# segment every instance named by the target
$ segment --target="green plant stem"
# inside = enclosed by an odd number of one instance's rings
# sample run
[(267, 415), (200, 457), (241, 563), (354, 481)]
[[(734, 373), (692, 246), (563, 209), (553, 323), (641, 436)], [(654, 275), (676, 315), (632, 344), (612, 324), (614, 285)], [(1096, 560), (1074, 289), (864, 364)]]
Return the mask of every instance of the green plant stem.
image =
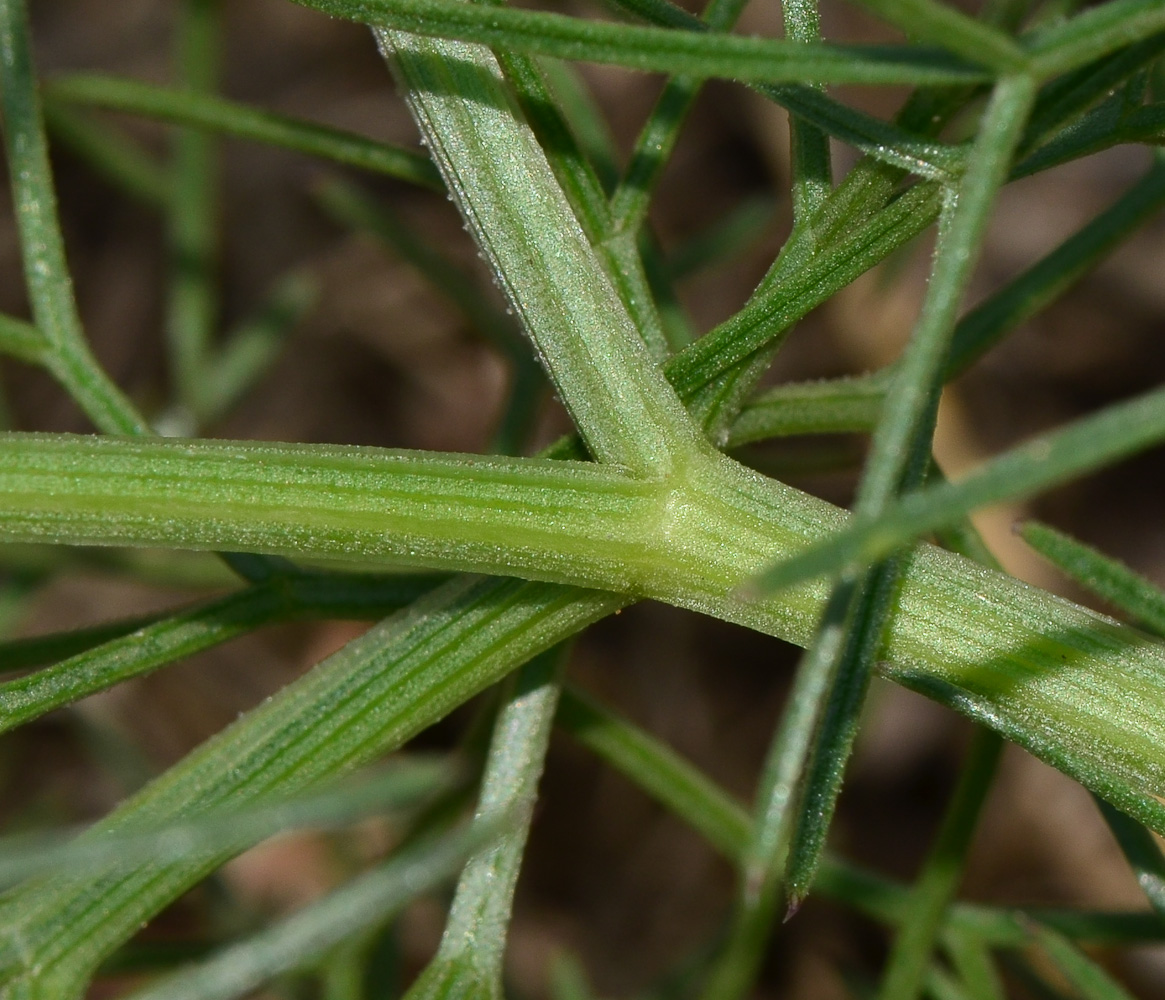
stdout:
[[(405, 86), (414, 116), (449, 187), (541, 356), (567, 408), (592, 454), (600, 461), (617, 463), (638, 471), (668, 469), (707, 448), (648, 352), (579, 224), (529, 126), (516, 116), (496, 61), (487, 49), (379, 30), (379, 41)], [(493, 154), (484, 159), (478, 151), (489, 148)]]
[(589, 161), (566, 119), (555, 105), (552, 90), (540, 63), (528, 54), (503, 50), (498, 52), (497, 59), (528, 121), (545, 153), (547, 160), (583, 231), (605, 269), (606, 274), (650, 354), (657, 361), (662, 361), (669, 353), (668, 341), (647, 280), (643, 258), (633, 237), (611, 237), (612, 215), (606, 192), (601, 179)]
[[(805, 643), (821, 608), (821, 588), (794, 588), (761, 602), (740, 597), (735, 584), (782, 547), (790, 548), (841, 525), (836, 509), (719, 457), (686, 482), (640, 480), (591, 464), (534, 460), (407, 456), (365, 449), (10, 435), (0, 439), (0, 503), (6, 537), (197, 545), (238, 550), (254, 547), (307, 556), (403, 560), (431, 566), (550, 577), (663, 600)], [(1144, 793), (1165, 787), (1165, 765), (1153, 723), (1160, 701), (1159, 644), (949, 554), (923, 546), (912, 557), (885, 655), (889, 673), (982, 719), (1149, 823), (1163, 825)], [(1119, 716), (1097, 713), (1101, 688)], [(953, 626), (945, 611), (953, 603), (962, 609)]]
[(810, 44), (730, 35), (717, 35), (574, 18), (556, 14), (462, 3), (458, 0), (295, 0), (324, 13), (386, 29), (479, 43), (561, 58), (614, 64), (640, 70), (765, 82), (907, 84), (922, 86), (984, 82), (988, 74), (940, 53), (911, 47)]
[(55, 105), (95, 107), (155, 118), (188, 128), (201, 129), (272, 145), (406, 181), (433, 190), (442, 190), (442, 182), (436, 169), (425, 154), (374, 141), (361, 135), (251, 107), (207, 93), (188, 92), (128, 79), (94, 74), (73, 74), (50, 81), (45, 91), (50, 110)]
[(957, 890), (980, 811), (989, 790), (1003, 745), (997, 734), (977, 728), (958, 784), (946, 811), (938, 834), (911, 893), (909, 908), (893, 947), (878, 993), (879, 1000), (913, 1000), (921, 994), (934, 947), (946, 912)]
[(127, 399), (102, 371), (84, 339), (61, 239), (44, 129), (35, 85), (26, 9), (23, 0), (1, 0), (0, 5), (0, 94), (4, 115), (4, 134), (26, 282), (35, 324), (49, 345), (44, 363), (97, 426), (107, 433), (141, 433), (145, 428)]

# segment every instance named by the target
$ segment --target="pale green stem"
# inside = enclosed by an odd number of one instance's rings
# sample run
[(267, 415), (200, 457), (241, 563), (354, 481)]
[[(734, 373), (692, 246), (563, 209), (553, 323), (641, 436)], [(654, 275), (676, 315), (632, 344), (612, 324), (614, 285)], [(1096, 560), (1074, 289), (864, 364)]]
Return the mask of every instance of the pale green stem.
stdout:
[(674, 393), (651, 358), (561, 190), (539, 144), (513, 104), (495, 58), (484, 48), (378, 29), (377, 36), (405, 86), (411, 108), (452, 193), (521, 320), (534, 341), (577, 427), (595, 458), (637, 470), (665, 470), (706, 448)]

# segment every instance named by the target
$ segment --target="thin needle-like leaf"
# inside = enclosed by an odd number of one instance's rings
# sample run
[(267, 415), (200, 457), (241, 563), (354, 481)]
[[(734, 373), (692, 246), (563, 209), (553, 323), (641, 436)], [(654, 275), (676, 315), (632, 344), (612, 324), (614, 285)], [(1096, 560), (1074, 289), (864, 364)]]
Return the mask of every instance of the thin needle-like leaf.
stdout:
[[(445, 882), (472, 851), (483, 844), (483, 829), (457, 830), (435, 841), (409, 849), (377, 869), (360, 876), (270, 928), (228, 948), (206, 960), (130, 994), (125, 1000), (229, 1000), (249, 994), (268, 980), (285, 971), (302, 968), (320, 960), (330, 948), (367, 927), (384, 921), (412, 900)], [(499, 825), (493, 824), (491, 832), (496, 835)]]
[[(1122, 242), (1151, 220), (1165, 203), (1165, 163), (1158, 163), (1116, 202), (1049, 253), (963, 317), (954, 331), (944, 377), (947, 381), (962, 372), (1005, 335), (1069, 290)], [(774, 436), (871, 430), (874, 426), (894, 370), (889, 368), (871, 375), (779, 386), (755, 397), (744, 407), (729, 433), (728, 446), (736, 446)]]
[(1107, 54), (1165, 30), (1165, 11), (1156, 0), (1116, 0), (1087, 10), (1069, 20), (1036, 32), (1029, 38), (1023, 38), (1030, 60), (1031, 72), (1044, 79), (1064, 73), (1098, 59)]
[(1063, 974), (1084, 1000), (1133, 1000), (1132, 996), (1103, 969), (1065, 937), (1049, 928), (1036, 926), (1034, 936), (1045, 953)]
[(56, 708), (277, 621), (302, 618), (379, 618), (416, 599), (440, 581), (422, 576), (330, 578), (322, 574), (295, 574), (270, 581), (153, 621), (121, 623), (53, 638), (0, 645), (1, 662), (6, 670), (36, 665), (50, 652), (60, 660), (50, 667), (0, 685), (0, 731), (11, 729)]
[(1165, 390), (1157, 390), (1080, 420), (1056, 432), (1036, 438), (993, 459), (962, 480), (921, 490), (897, 501), (881, 518), (866, 524), (855, 523), (823, 542), (766, 571), (754, 584), (759, 591), (774, 590), (851, 565), (860, 565), (880, 559), (916, 538), (990, 504), (1027, 497), (1121, 459), (1165, 440)]
[(0, 840), (0, 885), (9, 886), (22, 879), (67, 874), (81, 874), (99, 867), (132, 867), (148, 857), (155, 864), (176, 863), (195, 852), (237, 850), (293, 829), (338, 829), (374, 815), (415, 810), (465, 781), (455, 761), (408, 756), (395, 758), (390, 765), (374, 773), (287, 800), (240, 809), (228, 808), (209, 812), (189, 821), (179, 821), (150, 829), (114, 831), (98, 838), (77, 835), (82, 831), (72, 830), (10, 836)]
[(0, 94), (4, 115), (4, 135), (27, 287), (35, 324), (50, 347), (43, 361), (100, 429), (110, 433), (141, 433), (145, 428), (133, 407), (98, 365), (85, 340), (75, 302), (57, 217), (56, 203), (39, 100), (35, 85), (25, 0), (0, 0)]
[(944, 946), (966, 990), (968, 1000), (1006, 1000), (1005, 991), (989, 948), (979, 935), (948, 927), (943, 936)]
[(1004, 32), (983, 20), (974, 18), (953, 7), (934, 0), (860, 0), (861, 4), (907, 32), (912, 37), (939, 44), (974, 63), (990, 66), (999, 76), (1027, 72), (1028, 58), (1022, 47)]
[(376, 141), (361, 135), (259, 109), (210, 94), (187, 93), (144, 82), (94, 74), (75, 74), (52, 80), (45, 89), (51, 112), (53, 104), (95, 107), (155, 118), (182, 126), (216, 132), (280, 147), (406, 181), (433, 190), (442, 190), (441, 178), (427, 155)]
[(903, 83), (923, 86), (983, 82), (989, 74), (937, 51), (905, 46), (807, 45), (783, 40), (709, 34), (575, 18), (552, 13), (462, 3), (458, 0), (295, 0), (321, 12), (365, 23), (378, 29), (390, 29), (478, 43), (562, 58), (616, 64), (639, 70), (767, 82), (826, 83)]
[(1033, 548), (1079, 584), (1113, 605), (1156, 634), (1165, 636), (1165, 593), (1152, 582), (1121, 563), (1051, 527), (1034, 521), (1027, 521), (1020, 528), (1020, 536)]
[(49, 343), (37, 328), (33, 325), (6, 315), (0, 314), (0, 352), (29, 363), (44, 363), (51, 350)]
[[(172, 181), (167, 209), (168, 249), (170, 260), (165, 329), (171, 380), (177, 400), (189, 422), (200, 422), (204, 411), (202, 391), (208, 381), (206, 368), (219, 315), (218, 287), (219, 245), (218, 148), (216, 138), (202, 131), (182, 128), (174, 136), (172, 152)], [(177, 53), (179, 86), (195, 94), (212, 94), (218, 83), (219, 0), (182, 0), (179, 15)]]
[(1098, 800), (1097, 804), (1132, 869), (1143, 892), (1165, 927), (1165, 856), (1151, 833), (1134, 821), (1102, 800)]
[[(924, 478), (945, 362), (956, 323), (959, 303), (976, 261), (998, 188), (1002, 184), (1035, 97), (1035, 83), (1027, 77), (1004, 78), (996, 87), (968, 159), (968, 165), (954, 202), (946, 206), (930, 282), (920, 317), (899, 365), (873, 436), (871, 452), (856, 495), (855, 520), (876, 518), (892, 503), (897, 491), (914, 487)], [(791, 909), (798, 905), (811, 886), (855, 738), (861, 708), (894, 604), (902, 568), (894, 558), (852, 578), (841, 577), (828, 607), (836, 612), (820, 641), (831, 649), (829, 656), (816, 656), (816, 642), (811, 646), (802, 669), (820, 671), (828, 679), (821, 685), (826, 692), (813, 714), (818, 721), (814, 744), (801, 777), (802, 791), (787, 862), (787, 894)], [(833, 641), (827, 631), (844, 620), (847, 634), (844, 642)]]
[(438, 953), (408, 992), (409, 1000), (463, 995), (502, 998), (503, 957), (517, 879), (528, 836), (560, 691), (559, 678), (563, 664), (561, 650), (552, 650), (527, 663), (514, 677), (507, 700), (498, 713), (486, 763), (474, 825), (496, 826), (500, 818), (511, 816), (512, 824), (488, 850), (471, 858), (460, 877)]
[(943, 818), (942, 824), (919, 877), (912, 888), (910, 906), (895, 942), (878, 993), (879, 1000), (911, 1000), (920, 995), (945, 913), (957, 890), (980, 811), (990, 787), (1003, 744), (997, 734), (979, 728), (975, 733), (958, 783)]

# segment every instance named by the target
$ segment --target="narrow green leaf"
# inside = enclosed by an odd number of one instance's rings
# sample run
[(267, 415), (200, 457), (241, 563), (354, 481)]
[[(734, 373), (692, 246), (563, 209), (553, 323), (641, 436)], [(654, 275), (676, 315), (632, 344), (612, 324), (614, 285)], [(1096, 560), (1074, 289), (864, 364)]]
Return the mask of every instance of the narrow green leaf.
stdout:
[[(808, 118), (798, 116), (790, 103), (781, 101), (790, 112), (791, 171), (794, 227), (805, 226), (824, 203), (833, 186), (831, 150), (827, 133)], [(820, 16), (816, 0), (799, 0), (782, 4), (782, 18), (785, 36), (792, 41), (804, 44), (817, 44), (821, 43)], [(769, 95), (777, 99), (792, 96), (794, 104), (819, 108), (823, 101), (828, 101), (823, 86), (787, 87), (783, 93)], [(842, 126), (854, 124), (854, 116), (842, 117)]]
[(946, 912), (957, 890), (982, 806), (990, 788), (1003, 745), (1000, 736), (978, 728), (975, 733), (959, 781), (944, 814), (941, 826), (911, 893), (909, 910), (896, 938), (879, 989), (878, 1000), (912, 1000), (922, 992), (933, 951)]
[(118, 620), (90, 627), (0, 642), (0, 670), (6, 673), (26, 670), (51, 664), (68, 658), (111, 640), (119, 638), (157, 621), (159, 614)]
[(948, 927), (943, 936), (945, 949), (949, 954), (967, 994), (967, 1000), (1006, 1000), (1006, 994), (990, 950), (981, 938), (973, 934), (954, 930)]
[[(202, 398), (204, 385), (209, 384), (207, 365), (219, 318), (219, 247), (218, 145), (215, 137), (200, 130), (180, 128), (172, 140), (172, 181), (166, 213), (169, 264), (165, 330), (171, 381), (178, 405), (190, 416), (192, 433), (205, 409)], [(194, 94), (213, 94), (218, 82), (219, 14), (220, 0), (181, 0), (178, 17), (177, 70), (179, 87)]]
[(0, 352), (32, 364), (43, 364), (51, 350), (49, 343), (37, 328), (31, 324), (0, 313)]
[(1121, 563), (1051, 527), (1034, 521), (1027, 521), (1020, 528), (1020, 535), (1029, 545), (1078, 583), (1118, 608), (1158, 635), (1165, 635), (1165, 592), (1150, 581)]
[(46, 124), (53, 142), (64, 146), (123, 191), (147, 205), (158, 206), (168, 201), (171, 181), (168, 171), (139, 144), (107, 123), (98, 123), (88, 116), (62, 103), (47, 98), (44, 110)]
[(791, 841), (807, 796), (804, 786), (814, 739), (823, 722), (831, 686), (836, 684), (838, 668), (848, 644), (860, 638), (861, 631), (851, 619), (863, 585), (847, 579), (832, 590), (816, 632), (800, 661), (767, 756), (756, 796), (755, 816), (740, 868), (738, 894), (727, 941), (704, 986), (704, 1000), (744, 997), (754, 986), (783, 894)]
[(924, 40), (941, 46), (973, 63), (989, 67), (1001, 76), (1028, 71), (1028, 58), (1022, 47), (1004, 32), (982, 20), (973, 18), (957, 9), (934, 0), (860, 0), (861, 4), (903, 30), (910, 38)]
[[(237, 809), (273, 795), (288, 796), (384, 754), (533, 655), (623, 604), (618, 598), (559, 587), (539, 596), (539, 587), (509, 581), (453, 581), (366, 634), (220, 734), (121, 807), (88, 836), (98, 841), (108, 830), (138, 830), (219, 808)], [(198, 881), (225, 859), (223, 853), (187, 852), (180, 862), (111, 872), (93, 865), (82, 881), (65, 877), (29, 886), (27, 897), (12, 896), (0, 914), (0, 977), (13, 984), (34, 982), (53, 997), (68, 997), (85, 981), (96, 963), (177, 892)], [(33, 950), (12, 951), (8, 930), (19, 926)]]
[(434, 889), (451, 877), (467, 856), (484, 842), (480, 830), (458, 830), (435, 841), (406, 851), (375, 870), (362, 875), (273, 926), (197, 964), (128, 995), (127, 1000), (226, 1000), (247, 995), (276, 975), (289, 970), (303, 968), (321, 959), (329, 949), (365, 928), (382, 922), (414, 899)]
[(1036, 438), (993, 459), (960, 481), (921, 490), (902, 498), (881, 517), (869, 523), (857, 523), (758, 576), (754, 585), (761, 591), (776, 590), (802, 580), (880, 559), (916, 538), (992, 503), (1025, 498), (1147, 448), (1165, 439), (1165, 390), (1157, 390), (1073, 423), (1056, 432)]
[[(682, 396), (710, 383), (734, 365), (775, 342), (809, 311), (890, 253), (924, 231), (935, 220), (939, 205), (939, 186), (928, 183), (916, 185), (869, 219), (855, 219), (834, 239), (826, 239), (821, 232), (824, 221), (811, 227), (816, 237), (793, 234), (764, 287), (735, 315), (709, 332), (667, 365), (668, 376)], [(839, 202), (845, 197), (844, 184), (835, 195)]]
[[(849, 144), (872, 157), (929, 178), (949, 180), (961, 170), (962, 158), (959, 150), (921, 136), (847, 106), (815, 88), (796, 83), (770, 84), (753, 82), (752, 86), (759, 93), (795, 114), (815, 129)], [(708, 27), (703, 20), (667, 2), (648, 6), (623, 0), (610, 0), (621, 8), (632, 9), (650, 23), (665, 27), (682, 28), (693, 31), (705, 31)], [(801, 3), (781, 7), (789, 22), (786, 26), (786, 38), (802, 42), (818, 42), (816, 9)], [(828, 192), (832, 181), (825, 169), (829, 162), (827, 149), (820, 147), (814, 149), (811, 159), (802, 161), (807, 168), (811, 161), (816, 193), (808, 202), (816, 212), (818, 196)], [(800, 144), (795, 123), (793, 142), (795, 151)], [(801, 162), (802, 154), (796, 152), (796, 158)]]
[(939, 965), (933, 964), (927, 969), (926, 978), (925, 995), (932, 1000), (970, 1000), (961, 982)]
[(1084, 1000), (1135, 1000), (1132, 996), (1103, 969), (1086, 955), (1064, 936), (1048, 928), (1036, 926), (1034, 935), (1042, 949), (1064, 975)]
[[(673, 152), (684, 122), (701, 88), (702, 80), (678, 76), (668, 80), (638, 137), (626, 170), (611, 200), (613, 226), (616, 232), (637, 232), (645, 223), (652, 195)], [(748, 0), (710, 0), (700, 19), (702, 28), (712, 32), (726, 32), (735, 24)]]
[(56, 211), (56, 202), (30, 48), (27, 14), (24, 0), (0, 0), (0, 99), (3, 109), (6, 150), (25, 276), (34, 322), (49, 346), (44, 363), (64, 385), (98, 427), (109, 433), (141, 433), (145, 428), (129, 402), (98, 365), (85, 340), (76, 307)]
[(782, 385), (758, 394), (746, 404), (729, 431), (727, 447), (737, 447), (752, 442), (780, 436), (868, 431), (876, 424), (890, 379), (888, 373), (872, 376), (860, 376)]
[(11, 729), (66, 704), (277, 621), (304, 618), (378, 618), (408, 603), (434, 587), (440, 578), (421, 576), (371, 577), (296, 573), (154, 620), (123, 622), (42, 639), (0, 645), (0, 662), (6, 671), (40, 664), (48, 654), (61, 661), (46, 669), (0, 684), (0, 731)]
[(1020, 157), (1026, 158), (1034, 154), (1041, 145), (1054, 140), (1064, 127), (1072, 124), (1153, 63), (1165, 48), (1165, 32), (1147, 38), (1055, 79), (1041, 88), (1041, 94), (1021, 146)]
[(50, 104), (89, 106), (160, 119), (177, 125), (216, 132), (279, 147), (396, 178), (434, 190), (442, 189), (440, 176), (426, 155), (375, 141), (361, 135), (270, 112), (208, 94), (188, 93), (139, 81), (94, 74), (73, 74), (50, 81), (46, 88), (46, 98)]
[(1157, 0), (1114, 0), (1089, 9), (1065, 22), (1036, 32), (1022, 40), (1030, 58), (1031, 73), (1044, 79), (1061, 74), (1098, 59), (1107, 54), (1165, 30), (1165, 11)]
[(640, 70), (765, 82), (904, 84), (923, 86), (982, 82), (988, 74), (934, 50), (900, 46), (817, 45), (732, 35), (707, 35), (684, 31), (575, 18), (556, 14), (462, 3), (458, 0), (296, 0), (304, 5), (331, 15), (365, 23), (373, 27), (486, 44), (566, 59), (610, 63)]
[(619, 178), (618, 146), (606, 117), (595, 101), (577, 67), (570, 63), (545, 57), (538, 62), (550, 91), (551, 105), (556, 108), (598, 180), (601, 188), (609, 197)]
[(279, 279), (259, 312), (228, 332), (225, 343), (207, 359), (198, 395), (198, 416), (201, 423), (211, 424), (224, 416), (249, 388), (268, 371), (279, 355), (292, 331), (314, 307), (319, 297), (318, 281), (305, 273), (292, 272)]
[(958, 188), (957, 203), (949, 210), (949, 226), (941, 226), (934, 264), (921, 315), (896, 372), (873, 437), (870, 459), (860, 484), (855, 508), (859, 516), (878, 516), (901, 485), (917, 441), (930, 438), (939, 388), (957, 318), (960, 300), (974, 268), (998, 188), (1004, 183), (1011, 159), (1035, 97), (1035, 83), (1026, 77), (1007, 78), (997, 85), (968, 158), (967, 169)]
[(407, 993), (409, 1000), (445, 997), (450, 990), (459, 995), (503, 998), (503, 957), (516, 886), (559, 697), (563, 651), (552, 650), (533, 659), (518, 671), (509, 690), (509, 697), (498, 713), (488, 754), (474, 825), (497, 826), (499, 819), (509, 816), (512, 822), (488, 850), (474, 855), (461, 874), (437, 955)]
[(817, 724), (806, 756), (791, 763), (800, 785), (798, 797), (788, 810), (791, 829), (787, 858), (779, 875), (783, 877), (787, 919), (800, 907), (815, 879), (845, 772), (852, 751), (869, 682), (886, 641), (887, 626), (895, 609), (902, 568), (898, 559), (890, 558), (851, 578), (845, 575), (834, 587), (823, 626), (807, 650), (798, 669), (821, 674), (822, 680), (815, 685), (822, 691), (812, 717)]
[(735, 860), (748, 840), (749, 818), (744, 808), (683, 758), (641, 730), (631, 725), (575, 689), (568, 686), (563, 693), (556, 721), (574, 738), (624, 775), (690, 825), (726, 857)]
[[(893, 501), (899, 490), (917, 487), (926, 473), (945, 360), (956, 323), (958, 305), (977, 259), (998, 187), (1002, 184), (1035, 96), (1035, 83), (1026, 77), (1011, 77), (996, 86), (968, 158), (967, 168), (957, 192), (944, 208), (933, 270), (921, 314), (898, 366), (874, 432), (869, 459), (856, 493), (855, 519), (875, 520)], [(828, 608), (837, 610), (837, 619), (827, 619), (825, 633), (810, 646), (804, 669), (821, 671), (826, 677), (820, 706), (813, 714), (820, 720), (805, 768), (787, 864), (786, 887), (790, 911), (798, 906), (812, 884), (855, 739), (862, 706), (899, 590), (901, 567), (897, 559), (888, 559), (851, 578), (841, 577)], [(828, 629), (844, 619), (847, 632), (844, 642), (835, 642)], [(816, 656), (818, 641), (829, 647), (829, 655)]]
[(277, 596), (269, 591), (252, 589), (166, 618), (63, 661), (57, 665), (0, 685), (0, 732), (12, 729), (57, 707), (232, 638), (272, 620), (280, 606)]
[(199, 851), (233, 852), (292, 829), (338, 829), (375, 815), (414, 810), (465, 780), (458, 767), (446, 760), (407, 756), (395, 758), (387, 767), (320, 791), (277, 802), (243, 808), (224, 808), (208, 811), (191, 820), (167, 823), (156, 828), (111, 831), (100, 837), (79, 835), (80, 829), (12, 836), (0, 839), (0, 885), (9, 886), (21, 879), (46, 875), (81, 874), (99, 868), (132, 868), (147, 858), (154, 864), (174, 864)]
[(1142, 826), (1105, 802), (1098, 799), (1097, 803), (1105, 820), (1121, 848), (1150, 904), (1160, 918), (1165, 930), (1165, 856), (1151, 833)]
[[(954, 331), (945, 376), (947, 380), (964, 371), (999, 339), (1065, 293), (1114, 248), (1154, 217), (1165, 202), (1165, 165), (1157, 164), (1116, 202), (1052, 251), (964, 316)], [(747, 403), (732, 427), (728, 441), (729, 447), (777, 436), (869, 430), (876, 421), (892, 369), (871, 375), (778, 386), (759, 395)]]

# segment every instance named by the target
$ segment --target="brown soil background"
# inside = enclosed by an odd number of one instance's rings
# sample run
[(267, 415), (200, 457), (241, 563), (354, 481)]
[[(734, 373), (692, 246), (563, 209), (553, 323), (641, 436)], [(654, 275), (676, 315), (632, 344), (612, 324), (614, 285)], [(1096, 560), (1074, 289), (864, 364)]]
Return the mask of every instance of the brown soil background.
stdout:
[[(306, 268), (321, 282), (321, 301), (256, 390), (212, 433), (216, 436), (465, 450), (484, 448), (506, 384), (503, 366), (404, 263), (327, 221), (310, 197), (312, 183), (337, 169), (277, 150), (226, 140), (222, 142), (223, 329), (255, 310), (274, 281), (290, 268)], [(731, 894), (731, 872), (699, 839), (565, 737), (555, 740), (518, 896), (509, 964), (514, 996), (545, 997), (548, 964), (558, 950), (577, 952), (601, 996), (631, 996), (705, 946), (720, 926)], [(90, 818), (108, 809), (140, 775), (156, 772), (355, 633), (356, 625), (274, 629), (113, 691), (7, 736), (0, 750), (0, 802), (9, 828)], [(1156, 219), (1078, 288), (985, 359), (946, 394), (937, 446), (940, 461), (955, 476), (1016, 439), (1163, 382), (1165, 224)], [(796, 657), (794, 648), (662, 606), (641, 605), (592, 629), (575, 649), (571, 676), (682, 752), (747, 801)], [(738, 308), (771, 259), (788, 225), (786, 116), (740, 87), (718, 82), (705, 88), (660, 191), (651, 220), (664, 246), (673, 248), (749, 197), (775, 198), (774, 222), (747, 252), (683, 285), (683, 297), (701, 331)], [(1014, 748), (1005, 759), (970, 860), (963, 897), (993, 902), (1142, 908), (1142, 898), (1086, 792)], [(227, 96), (400, 143), (415, 143), (415, 132), (366, 31), (277, 0), (235, 0), (227, 6), (223, 90)], [(161, 339), (166, 255), (158, 215), (122, 196), (65, 150), (54, 153), (68, 249), (82, 314), (97, 353), (120, 384), (149, 411), (168, 391)], [(911, 878), (935, 828), (969, 733), (966, 722), (915, 695), (877, 685), (832, 837), (833, 850), (900, 878)], [(1013, 573), (1082, 599), (1013, 538), (1011, 523), (1032, 513), (1092, 542), (1165, 585), (1165, 523), (1159, 513), (1165, 454), (1158, 450), (1020, 508), (988, 512), (980, 526)], [(860, 372), (892, 358), (908, 332), (924, 285), (928, 246), (921, 245), (856, 283), (802, 323), (774, 370), (773, 380)], [(1143, 149), (1121, 149), (1013, 186), (1002, 197), (973, 295), (986, 295), (1112, 201), (1148, 163)], [(170, 80), (173, 5), (157, 0), (60, 0), (33, 5), (36, 52), (44, 75), (95, 68), (161, 82)], [(846, 996), (845, 976), (874, 976), (886, 949), (880, 929), (827, 903), (812, 899), (776, 939), (757, 997), (829, 1000)], [(332, 885), (344, 869), (333, 841), (300, 836), (254, 851), (230, 866), (219, 884), (252, 919), (299, 904)], [(152, 585), (74, 565), (55, 573), (34, 595), (18, 628), (30, 634), (173, 605), (205, 590)], [(2, 381), (16, 429), (85, 431), (87, 424), (58, 389), (37, 372), (5, 362)], [(479, 262), (446, 200), (352, 173), (359, 181), (480, 272)], [(625, 151), (659, 90), (657, 78), (588, 66), (585, 71)], [(793, 441), (768, 449), (763, 460), (801, 468), (793, 483), (846, 503), (855, 473), (811, 471), (822, 442)], [(146, 933), (160, 940), (222, 927), (219, 904), (204, 890), (191, 895)], [(1165, 949), (1142, 949), (1104, 958), (1141, 997), (1165, 996)], [(0, 309), (26, 316), (7, 187), (0, 195)], [(438, 900), (415, 906), (400, 925), (406, 965), (415, 971), (435, 942), (443, 919)], [(834, 38), (886, 37), (851, 7), (826, 9), (827, 34)], [(754, 4), (744, 30), (778, 33), (776, 4)], [(847, 91), (843, 98), (889, 115), (901, 95)], [(156, 150), (165, 150), (166, 129), (116, 118)], [(456, 737), (456, 718), (425, 740), (433, 747)], [(565, 422), (548, 409), (539, 435), (549, 439)]]

